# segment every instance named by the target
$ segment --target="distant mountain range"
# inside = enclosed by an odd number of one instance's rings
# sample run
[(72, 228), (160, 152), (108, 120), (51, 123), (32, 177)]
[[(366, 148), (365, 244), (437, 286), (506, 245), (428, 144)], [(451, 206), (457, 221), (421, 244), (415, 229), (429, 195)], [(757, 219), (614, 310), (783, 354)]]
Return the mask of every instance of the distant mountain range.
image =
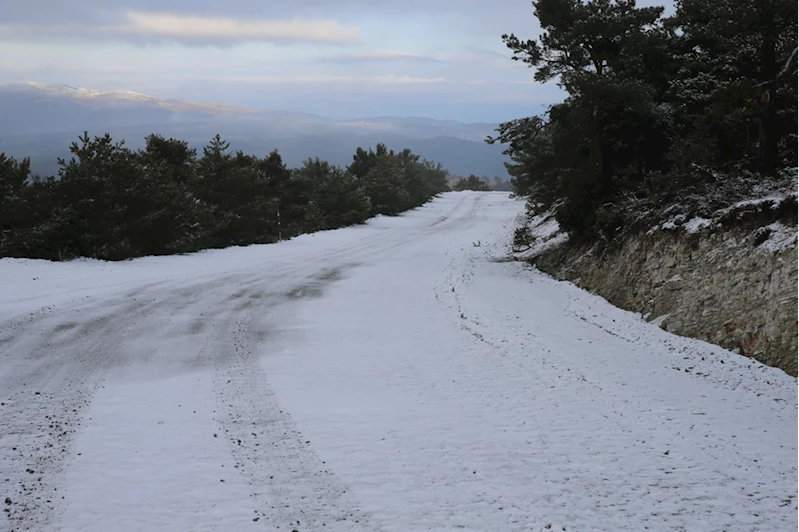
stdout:
[(66, 85), (51, 85), (33, 82), (24, 82), (0, 87), (0, 114), (3, 118), (4, 134), (29, 134), (52, 133), (96, 128), (197, 121), (216, 117), (255, 116), (258, 110), (213, 103), (205, 103), (182, 100), (165, 100), (130, 91), (117, 91), (107, 92), (77, 88)]
[(503, 164), (507, 159), (502, 153), (502, 147), (484, 144), (484, 138), (494, 133), (497, 124), (481, 123), (462, 123), (451, 120), (442, 121), (419, 117), (376, 117), (348, 120), (336, 120), (306, 113), (275, 111), (177, 99), (162, 99), (130, 91), (107, 92), (31, 82), (0, 86), (0, 151), (19, 158), (30, 155), (34, 172), (48, 175), (57, 173), (57, 157), (69, 156), (68, 146), (85, 130), (95, 136), (107, 132), (133, 149), (143, 147), (145, 135), (155, 133), (188, 141), (193, 147), (200, 148), (217, 132), (231, 143), (232, 148), (261, 156), (276, 148), (290, 167), (297, 167), (305, 158), (317, 156), (338, 165), (348, 165), (356, 148), (373, 146), (381, 142), (396, 150), (407, 148), (427, 159), (440, 162), (455, 175), (477, 175), (509, 177)]

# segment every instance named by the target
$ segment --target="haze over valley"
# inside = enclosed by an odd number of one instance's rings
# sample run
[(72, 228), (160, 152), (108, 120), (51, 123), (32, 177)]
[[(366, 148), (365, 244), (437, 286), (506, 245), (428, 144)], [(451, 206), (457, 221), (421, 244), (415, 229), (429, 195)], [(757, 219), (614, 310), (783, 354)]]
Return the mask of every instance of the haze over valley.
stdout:
[(54, 175), (58, 171), (57, 157), (69, 157), (69, 145), (86, 130), (92, 136), (110, 133), (115, 140), (124, 140), (127, 146), (134, 149), (143, 148), (146, 135), (155, 133), (188, 141), (191, 147), (201, 149), (217, 133), (230, 142), (232, 149), (260, 156), (277, 149), (289, 167), (298, 167), (308, 157), (318, 157), (340, 166), (348, 166), (357, 147), (367, 147), (382, 143), (395, 150), (409, 149), (426, 159), (439, 162), (454, 175), (466, 176), (472, 174), (507, 179), (508, 175), (503, 163), (508, 160), (499, 145), (486, 145), (485, 136), (495, 134), (496, 123), (467, 123), (418, 117), (354, 117), (350, 119), (333, 119), (314, 114), (242, 107), (210, 102), (159, 98), (130, 91), (99, 91), (62, 85), (25, 82), (0, 86), (0, 115), (4, 117), (4, 126), (0, 136), (0, 151), (17, 158), (30, 157), (33, 174)]

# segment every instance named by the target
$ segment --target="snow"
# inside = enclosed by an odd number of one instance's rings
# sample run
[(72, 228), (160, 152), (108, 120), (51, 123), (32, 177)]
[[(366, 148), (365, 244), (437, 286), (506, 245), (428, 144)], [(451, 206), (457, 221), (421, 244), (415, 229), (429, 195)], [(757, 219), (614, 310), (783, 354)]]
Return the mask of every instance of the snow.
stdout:
[[(156, 378), (129, 383), (120, 382), (100, 390), (95, 397), (90, 419), (85, 422), (82, 431), (75, 439), (75, 448), (82, 451), (71, 463), (64, 480), (72, 504), (67, 505), (61, 518), (64, 528), (75, 530), (147, 530), (159, 525), (174, 530), (193, 530), (203, 523), (222, 519), (228, 529), (239, 530), (251, 526), (258, 507), (251, 501), (246, 479), (239, 474), (225, 438), (214, 437), (208, 430), (214, 425), (215, 400), (210, 391), (209, 376), (188, 374), (161, 379)], [(170, 512), (153, 517), (147, 510), (157, 500), (157, 507)], [(185, 405), (176, 403), (175, 390), (180, 390), (180, 399)], [(224, 489), (215, 489), (217, 484), (224, 484)], [(98, 503), (103, 505), (98, 513)], [(153, 523), (154, 517), (161, 523)]]
[(692, 234), (699, 232), (702, 229), (709, 227), (713, 224), (713, 221), (705, 218), (699, 217), (694, 217), (684, 224), (683, 227), (687, 233)]
[(650, 323), (656, 326), (661, 327), (664, 322), (672, 315), (670, 314), (665, 314), (657, 317), (650, 321)]
[(568, 234), (560, 229), (559, 224), (555, 218), (554, 209), (550, 211), (530, 217), (526, 215), (520, 215), (515, 218), (515, 226), (529, 226), (533, 241), (530, 248), (513, 254), (516, 260), (525, 260), (538, 255), (546, 251), (560, 246), (566, 243), (569, 239)]
[(743, 207), (754, 206), (770, 203), (773, 208), (777, 207), (780, 203), (788, 197), (797, 195), (794, 193), (792, 194), (787, 194), (773, 195), (750, 199), (737, 202), (730, 208), (733, 210), (737, 210)]
[(553, 238), (560, 230), (559, 224), (554, 217), (554, 213), (550, 212), (544, 215), (540, 215), (532, 218), (529, 224), (533, 227), (532, 232), (533, 235), (543, 240), (547, 240)]
[(118, 262), (0, 260), (0, 407), (0, 500), (9, 497), (9, 529), (80, 531), (147, 530), (518, 531), (669, 530), (736, 531), (796, 529), (797, 423), (796, 380), (779, 371), (704, 342), (674, 336), (566, 282), (558, 282), (523, 263), (505, 260), (522, 203), (503, 193), (451, 193), (400, 217), (375, 219), (361, 226), (303, 236), (284, 243)]
[(27, 91), (36, 91), (59, 97), (64, 96), (75, 98), (86, 99), (116, 98), (126, 100), (130, 100), (149, 101), (158, 99), (143, 94), (128, 90), (108, 91), (104, 91), (82, 88), (78, 88), (62, 84), (48, 84), (32, 81), (27, 81), (6, 86), (6, 90)]
[(675, 230), (677, 227), (675, 221), (671, 220), (661, 224), (661, 226), (660, 226), (662, 230)]
[(768, 239), (756, 249), (772, 253), (778, 253), (790, 248), (797, 246), (797, 227), (788, 227), (778, 221), (764, 227), (769, 231)]
[[(772, 209), (776, 209), (784, 201), (789, 198), (796, 198), (796, 192), (792, 192), (765, 195), (737, 202), (727, 207), (714, 212), (711, 219), (695, 216), (685, 222), (686, 215), (679, 214), (659, 224), (652, 226), (647, 230), (646, 234), (651, 235), (658, 231), (674, 231), (681, 228), (688, 234), (694, 234), (704, 229), (714, 226), (721, 227), (720, 220), (734, 212), (739, 211), (739, 218), (742, 211), (748, 207), (767, 205)], [(761, 251), (772, 251), (776, 252), (791, 246), (790, 239), (781, 228), (779, 236), (774, 238), (779, 243), (768, 246), (760, 247)], [(677, 209), (686, 207), (677, 204), (666, 210), (664, 214)], [(791, 230), (796, 234), (796, 227)]]

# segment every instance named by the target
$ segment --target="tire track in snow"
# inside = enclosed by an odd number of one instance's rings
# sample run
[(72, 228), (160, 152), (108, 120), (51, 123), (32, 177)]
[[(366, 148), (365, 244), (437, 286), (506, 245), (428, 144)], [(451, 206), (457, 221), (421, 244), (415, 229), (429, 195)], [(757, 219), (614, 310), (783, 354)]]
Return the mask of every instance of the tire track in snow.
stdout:
[(64, 470), (72, 455), (73, 440), (94, 397), (103, 384), (105, 374), (112, 368), (122, 365), (147, 362), (146, 354), (128, 352), (127, 345), (130, 340), (152, 329), (148, 317), (163, 314), (165, 306), (176, 314), (199, 301), (203, 294), (216, 287), (230, 285), (236, 278), (226, 277), (191, 289), (183, 288), (180, 297), (167, 297), (153, 285), (142, 291), (128, 291), (122, 295), (69, 305), (57, 312), (50, 307), (1, 323), (4, 352), (16, 363), (0, 377), (0, 447), (12, 450), (11, 459), (0, 464), (0, 484), (3, 488), (4, 513), (11, 531), (56, 529), (64, 498), (62, 484)]
[[(274, 529), (286, 527), (298, 530), (380, 530), (358, 507), (349, 494), (349, 490), (313, 451), (313, 442), (305, 440), (292, 421), (289, 413), (283, 410), (268, 383), (269, 377), (258, 368), (258, 349), (263, 348), (256, 339), (270, 336), (269, 327), (264, 324), (264, 303), (248, 307), (244, 313), (219, 324), (220, 335), (214, 342), (216, 373), (215, 382), (222, 432), (229, 440), (238, 470), (247, 477), (254, 497), (261, 508), (257, 518)], [(479, 210), (483, 196), (467, 196), (430, 228), (393, 240), (382, 235), (326, 256), (326, 268), (313, 267), (305, 269), (306, 281), (278, 295), (270, 294), (271, 307), (265, 314), (279, 311), (280, 302), (274, 303), (275, 297), (293, 300), (320, 296), (326, 284), (340, 278), (343, 270), (356, 265), (350, 263), (336, 264), (336, 261), (357, 259), (358, 251), (364, 258), (394, 249), (467, 221)], [(468, 211), (460, 216), (454, 216), (471, 199)]]
[[(233, 316), (216, 328), (221, 332), (214, 342), (215, 378), (215, 392), (218, 406), (217, 413), (222, 433), (229, 441), (238, 471), (247, 478), (255, 503), (259, 508), (256, 518), (270, 530), (376, 530), (349, 495), (347, 486), (342, 484), (313, 450), (313, 442), (306, 440), (291, 420), (290, 414), (282, 409), (258, 363), (262, 348), (257, 339), (270, 336), (270, 330), (263, 325), (262, 306), (251, 306), (243, 315)], [(320, 286), (302, 285), (288, 292), (296, 297), (317, 296)]]
[[(409, 231), (382, 230), (343, 247), (312, 254), (294, 253), (281, 258), (271, 269), (263, 270), (248, 264), (219, 273), (143, 281), (137, 289), (130, 282), (105, 297), (78, 298), (68, 303), (49, 305), (0, 324), (0, 344), (6, 357), (0, 378), (1, 401), (0, 444), (19, 451), (18, 457), (0, 465), (0, 482), (12, 503), (5, 508), (8, 524), (12, 530), (57, 529), (64, 495), (63, 472), (72, 457), (72, 442), (108, 370), (132, 364), (146, 364), (169, 354), (159, 351), (131, 350), (131, 340), (143, 337), (164, 338), (210, 334), (208, 323), (215, 323), (217, 331), (229, 329), (201, 347), (191, 359), (173, 361), (173, 366), (191, 368), (213, 367), (216, 374), (222, 425), (236, 438), (233, 452), (264, 510), (263, 524), (291, 525), (300, 530), (322, 526), (336, 530), (376, 530), (349, 495), (347, 487), (340, 484), (298, 431), (287, 413), (282, 411), (256, 361), (270, 333), (259, 326), (262, 312), (276, 312), (293, 297), (314, 296), (326, 282), (334, 281), (341, 270), (379, 253), (387, 252), (470, 221), (484, 198), (478, 195), (465, 195), (432, 227), (412, 226)], [(171, 316), (194, 316), (190, 323), (172, 322)], [(264, 423), (261, 432), (244, 430), (247, 424)], [(270, 291), (274, 286), (287, 287), (278, 294)]]
[[(69, 458), (74, 435), (80, 428), (83, 415), (102, 382), (102, 374), (119, 356), (120, 345), (133, 333), (132, 329), (118, 330), (112, 317), (120, 312), (133, 321), (153, 310), (152, 302), (138, 302), (121, 303), (118, 309), (97, 315), (82, 324), (75, 323), (77, 316), (73, 313), (69, 322), (50, 314), (41, 314), (24, 325), (18, 322), (3, 324), (5, 329), (12, 328), (13, 332), (6, 342), (9, 355), (18, 359), (17, 370), (3, 375), (0, 384), (3, 394), (0, 409), (0, 447), (12, 450), (11, 459), (0, 464), (0, 477), (3, 489), (4, 511), (10, 530), (45, 530), (56, 526), (63, 496), (59, 491), (66, 462)], [(23, 334), (39, 338), (31, 347), (21, 342)], [(83, 311), (92, 314), (95, 309), (74, 309), (78, 315)]]

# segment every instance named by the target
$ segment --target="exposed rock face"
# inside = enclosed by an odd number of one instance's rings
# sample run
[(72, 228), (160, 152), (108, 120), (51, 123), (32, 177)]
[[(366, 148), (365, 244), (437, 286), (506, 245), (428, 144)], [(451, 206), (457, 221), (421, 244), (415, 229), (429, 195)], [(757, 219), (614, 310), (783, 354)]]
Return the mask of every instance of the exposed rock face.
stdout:
[(541, 270), (557, 278), (573, 281), (580, 286), (604, 297), (617, 306), (643, 314), (645, 318), (676, 334), (705, 340), (782, 369), (793, 376), (797, 376), (797, 255), (795, 218), (771, 223), (761, 218), (723, 223), (688, 223), (629, 236), (619, 244), (604, 249), (569, 243), (538, 255), (531, 260)]

